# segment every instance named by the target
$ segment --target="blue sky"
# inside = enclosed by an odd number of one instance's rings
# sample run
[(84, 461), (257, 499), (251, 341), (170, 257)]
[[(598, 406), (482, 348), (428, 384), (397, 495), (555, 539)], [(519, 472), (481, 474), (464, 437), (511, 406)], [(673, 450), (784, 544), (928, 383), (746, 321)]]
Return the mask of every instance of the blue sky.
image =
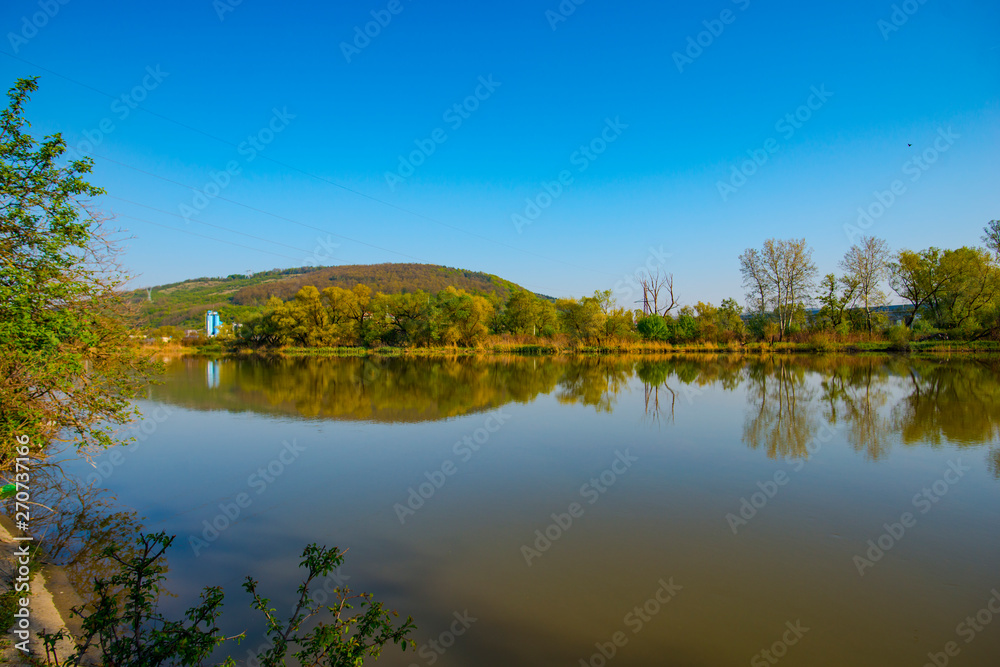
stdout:
[(551, 0), (478, 3), (383, 0), (341, 3), (187, 0), (123, 4), (93, 0), (7, 0), (0, 9), (0, 73), (9, 88), (17, 77), (40, 75), (40, 87), (27, 111), (36, 134), (61, 132), (71, 147), (95, 156), (93, 180), (109, 192), (99, 205), (131, 233), (123, 260), (140, 285), (298, 265), (419, 261), (489, 271), (551, 296), (577, 296), (612, 287), (623, 305), (636, 298), (628, 277), (647, 265), (672, 273), (683, 302), (742, 297), (737, 255), (769, 237), (808, 239), (821, 273), (835, 271), (863, 209), (874, 213), (862, 231), (887, 239), (892, 249), (976, 245), (986, 222), (1000, 216), (1000, 36), (1000, 5), (984, 1), (766, 3), (754, 0), (672, 3)]

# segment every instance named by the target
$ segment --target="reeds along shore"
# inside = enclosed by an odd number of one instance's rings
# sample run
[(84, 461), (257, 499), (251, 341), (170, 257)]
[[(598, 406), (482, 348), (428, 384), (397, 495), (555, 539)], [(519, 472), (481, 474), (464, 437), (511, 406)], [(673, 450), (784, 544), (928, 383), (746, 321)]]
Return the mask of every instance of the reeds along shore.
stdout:
[(477, 346), (464, 347), (453, 345), (429, 347), (404, 347), (382, 346), (366, 348), (357, 346), (313, 347), (290, 346), (249, 348), (222, 343), (200, 346), (187, 346), (174, 343), (148, 346), (148, 350), (161, 357), (199, 355), (245, 357), (294, 356), (341, 357), (385, 356), (453, 356), (498, 355), (547, 356), (583, 354), (618, 355), (698, 354), (764, 355), (777, 354), (868, 354), (872, 353), (949, 354), (1000, 354), (1000, 341), (965, 341), (931, 340), (900, 343), (888, 340), (863, 340), (861, 336), (847, 336), (848, 340), (836, 340), (831, 335), (816, 335), (803, 341), (705, 342), (684, 344), (650, 341), (616, 340), (579, 344), (564, 336), (542, 339), (529, 336), (498, 335), (489, 337)]

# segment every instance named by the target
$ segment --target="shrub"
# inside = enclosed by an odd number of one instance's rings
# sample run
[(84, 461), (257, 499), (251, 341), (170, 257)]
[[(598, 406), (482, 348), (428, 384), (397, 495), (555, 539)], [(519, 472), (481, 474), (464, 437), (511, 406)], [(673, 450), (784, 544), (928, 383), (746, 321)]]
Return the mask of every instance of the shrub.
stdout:
[(670, 326), (671, 337), (671, 342), (675, 344), (693, 341), (698, 336), (698, 322), (694, 317), (688, 314), (681, 314)]
[(637, 324), (637, 330), (644, 339), (655, 341), (668, 341), (671, 337), (671, 331), (663, 317), (656, 315), (651, 315), (640, 319)]
[(935, 329), (927, 319), (921, 317), (914, 320), (912, 324), (912, 333), (915, 335), (921, 335), (933, 332)]
[(830, 335), (824, 332), (814, 334), (812, 337), (811, 344), (813, 351), (823, 353), (831, 352), (835, 350), (836, 346)]
[[(89, 653), (99, 651), (102, 665), (113, 667), (172, 665), (201, 665), (219, 645), (244, 636), (226, 637), (217, 625), (224, 597), (221, 587), (206, 587), (199, 603), (186, 612), (184, 621), (171, 621), (158, 612), (157, 603), (165, 573), (164, 553), (175, 539), (163, 533), (139, 535), (132, 555), (117, 547), (109, 547), (104, 554), (119, 564), (120, 572), (107, 579), (95, 579), (96, 602), (89, 609), (73, 608), (73, 612), (82, 618), (83, 637), (76, 638), (77, 652), (61, 658), (54, 653), (57, 642), (68, 634), (40, 632), (50, 664), (65, 667), (91, 663)], [(299, 647), (293, 654), (300, 665), (361, 665), (365, 657), (378, 657), (384, 645), (416, 646), (407, 636), (415, 627), (410, 617), (397, 626), (391, 621), (397, 613), (387, 610), (368, 593), (355, 594), (349, 589), (334, 588), (332, 605), (326, 607), (313, 601), (309, 589), (316, 579), (325, 577), (343, 562), (344, 552), (312, 544), (304, 549), (300, 566), (306, 569), (306, 578), (298, 588), (298, 602), (287, 622), (276, 617), (268, 599), (258, 595), (256, 581), (248, 577), (243, 587), (252, 597), (252, 607), (264, 615), (271, 647), (255, 658), (264, 667), (282, 666), (291, 647)], [(330, 620), (316, 623), (308, 633), (300, 631), (307, 621), (321, 612)], [(221, 664), (232, 667), (237, 663), (231, 658)], [(347, 612), (356, 604), (360, 613)]]
[(910, 330), (904, 325), (895, 325), (886, 330), (886, 335), (890, 343), (890, 349), (904, 351), (909, 350), (910, 344)]

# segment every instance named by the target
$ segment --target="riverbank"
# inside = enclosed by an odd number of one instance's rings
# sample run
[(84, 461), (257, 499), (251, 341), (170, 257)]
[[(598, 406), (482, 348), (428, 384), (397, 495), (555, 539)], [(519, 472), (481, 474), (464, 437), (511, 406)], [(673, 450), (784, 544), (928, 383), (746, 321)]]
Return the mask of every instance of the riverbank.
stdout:
[[(0, 597), (3, 601), (3, 624), (7, 629), (0, 647), (0, 661), (10, 664), (46, 664), (40, 661), (45, 654), (45, 648), (38, 634), (40, 630), (54, 633), (63, 630), (75, 636), (82, 635), (82, 620), (72, 613), (71, 608), (82, 606), (82, 600), (73, 588), (63, 568), (47, 563), (31, 560), (30, 573), (29, 635), (26, 644), (29, 650), (27, 654), (15, 647), (14, 628), (20, 627), (14, 615), (18, 598), (14, 590), (15, 575), (20, 561), (16, 554), (19, 547), (25, 543), (15, 540), (14, 535), (20, 533), (9, 516), (0, 515), (0, 580), (3, 588)], [(57, 642), (57, 655), (64, 659), (76, 649), (71, 640), (63, 638)]]
[(809, 355), (905, 354), (921, 356), (962, 355), (992, 355), (1000, 353), (1000, 341), (950, 341), (934, 340), (909, 343), (903, 346), (886, 341), (854, 342), (757, 342), (742, 344), (735, 341), (727, 344), (701, 343), (678, 345), (655, 342), (630, 342), (604, 345), (574, 346), (570, 345), (505, 343), (466, 348), (450, 346), (434, 347), (326, 347), (232, 348), (220, 345), (193, 347), (175, 345), (151, 348), (158, 357), (167, 358), (172, 356), (255, 357), (408, 357), (513, 355), (532, 356), (591, 355), (706, 354), (749, 355), (755, 356), (776, 354)]

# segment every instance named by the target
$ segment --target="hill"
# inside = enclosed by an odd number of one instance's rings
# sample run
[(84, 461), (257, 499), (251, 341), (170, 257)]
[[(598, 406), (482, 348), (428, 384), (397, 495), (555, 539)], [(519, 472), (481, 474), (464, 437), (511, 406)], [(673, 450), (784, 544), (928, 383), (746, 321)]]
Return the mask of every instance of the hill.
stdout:
[(135, 326), (155, 328), (166, 325), (199, 328), (203, 325), (205, 310), (218, 310), (224, 322), (236, 319), (262, 305), (273, 296), (288, 301), (304, 286), (311, 285), (320, 290), (333, 286), (349, 289), (360, 283), (374, 291), (389, 294), (423, 291), (435, 293), (450, 286), (475, 294), (496, 295), (505, 302), (512, 291), (524, 289), (516, 284), (491, 274), (428, 264), (385, 263), (370, 265), (349, 265), (333, 267), (277, 269), (247, 276), (238, 274), (214, 278), (206, 277), (135, 291), (131, 299), (136, 307)]

